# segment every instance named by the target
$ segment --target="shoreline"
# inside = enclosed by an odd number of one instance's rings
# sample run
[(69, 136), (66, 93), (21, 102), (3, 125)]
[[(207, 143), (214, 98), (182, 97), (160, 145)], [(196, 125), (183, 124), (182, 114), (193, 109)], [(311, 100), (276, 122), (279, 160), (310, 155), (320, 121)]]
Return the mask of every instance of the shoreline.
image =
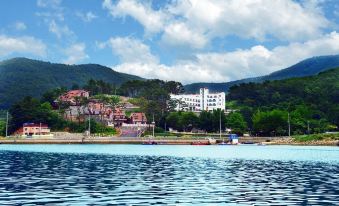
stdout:
[[(208, 139), (190, 139), (156, 138), (152, 139), (132, 138), (128, 138), (110, 137), (106, 138), (102, 137), (103, 138), (73, 138), (69, 139), (65, 138), (50, 138), (46, 139), (38, 138), (31, 139), (25, 138), (15, 139), (0, 139), (0, 144), (146, 144), (152, 142), (159, 145), (189, 145), (199, 143), (204, 144), (208, 144), (210, 143)], [(339, 140), (326, 140), (303, 142), (299, 142), (295, 141), (291, 138), (273, 138), (269, 137), (263, 138), (250, 138), (246, 137), (244, 138), (240, 138), (239, 141), (240, 144), (244, 144), (251, 145), (260, 143), (266, 145), (285, 145), (308, 146), (339, 146)], [(216, 142), (217, 143), (223, 142), (217, 139)]]

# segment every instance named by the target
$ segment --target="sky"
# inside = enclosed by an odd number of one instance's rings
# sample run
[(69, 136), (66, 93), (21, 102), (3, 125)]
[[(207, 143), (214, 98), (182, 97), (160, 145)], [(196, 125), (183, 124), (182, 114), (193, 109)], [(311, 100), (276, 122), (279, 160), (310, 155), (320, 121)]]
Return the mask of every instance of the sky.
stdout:
[(224, 82), (263, 75), (288, 67), (304, 59), (315, 56), (339, 54), (339, 0), (190, 0), (61, 0), (1, 0), (0, 5), (0, 60), (16, 57), (24, 57), (57, 63), (74, 64), (96, 63), (107, 66), (117, 71), (136, 75), (146, 78), (154, 78), (179, 81), (185, 84), (196, 82)]

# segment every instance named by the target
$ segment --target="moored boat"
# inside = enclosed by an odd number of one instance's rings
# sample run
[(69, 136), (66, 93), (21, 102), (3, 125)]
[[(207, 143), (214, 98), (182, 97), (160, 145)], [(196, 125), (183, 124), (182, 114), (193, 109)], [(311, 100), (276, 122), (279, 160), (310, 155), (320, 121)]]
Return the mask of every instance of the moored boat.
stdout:
[(197, 142), (192, 142), (191, 145), (210, 145), (210, 143), (208, 142), (203, 142), (199, 141)]

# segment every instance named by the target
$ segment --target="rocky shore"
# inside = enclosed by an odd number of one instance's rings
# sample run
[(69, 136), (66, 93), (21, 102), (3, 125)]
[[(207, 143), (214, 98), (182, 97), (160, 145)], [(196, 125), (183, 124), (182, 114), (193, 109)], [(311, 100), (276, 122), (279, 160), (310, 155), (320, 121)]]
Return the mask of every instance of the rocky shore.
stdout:
[(265, 142), (265, 144), (274, 145), (296, 145), (321, 146), (339, 146), (339, 141), (337, 140), (332, 140), (328, 139), (322, 140), (315, 140), (302, 142), (296, 141), (292, 138), (281, 138), (277, 139), (273, 140), (275, 141)]

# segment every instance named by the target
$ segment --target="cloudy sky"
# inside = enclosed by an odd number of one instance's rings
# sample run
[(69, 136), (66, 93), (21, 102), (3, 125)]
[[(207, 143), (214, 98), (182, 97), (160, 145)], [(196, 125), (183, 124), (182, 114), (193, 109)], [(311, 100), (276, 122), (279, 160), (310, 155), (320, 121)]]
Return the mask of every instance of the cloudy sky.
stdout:
[(157, 78), (165, 80), (176, 80), (184, 83), (201, 82), (222, 82), (262, 75), (284, 68), (306, 58), (322, 55), (339, 54), (339, 0), (217, 0), (146, 0), (140, 1), (132, 0), (3, 0), (0, 3), (0, 60), (21, 56), (53, 62), (72, 64), (96, 63), (108, 66), (115, 70), (141, 76), (147, 78)]

